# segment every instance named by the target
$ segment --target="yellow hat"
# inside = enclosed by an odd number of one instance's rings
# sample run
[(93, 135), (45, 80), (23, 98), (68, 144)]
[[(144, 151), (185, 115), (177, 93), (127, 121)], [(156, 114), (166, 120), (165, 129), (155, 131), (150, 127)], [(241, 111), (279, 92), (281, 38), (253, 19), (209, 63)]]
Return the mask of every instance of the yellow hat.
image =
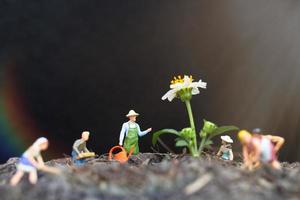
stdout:
[(250, 133), (249, 132), (245, 130), (241, 130), (240, 132), (239, 130), (238, 137), (240, 141), (243, 141), (245, 137), (245, 136), (252, 137)]

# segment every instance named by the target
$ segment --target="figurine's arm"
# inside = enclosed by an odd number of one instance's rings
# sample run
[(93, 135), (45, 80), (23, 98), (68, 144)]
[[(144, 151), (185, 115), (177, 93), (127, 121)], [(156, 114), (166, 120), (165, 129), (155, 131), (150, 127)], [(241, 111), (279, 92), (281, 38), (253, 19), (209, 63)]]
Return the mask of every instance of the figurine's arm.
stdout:
[(275, 153), (277, 153), (284, 143), (285, 142), (284, 138), (277, 136), (267, 135), (268, 139), (269, 137), (271, 141), (275, 143), (275, 148), (274, 146)]
[(122, 126), (122, 128), (120, 132), (119, 141), (119, 145), (122, 146), (123, 144), (123, 142), (124, 136), (127, 130), (126, 125), (126, 124), (125, 122)]
[(32, 147), (28, 150), (27, 154), (27, 158), (30, 162), (33, 166), (34, 165), (37, 169), (39, 167), (39, 163), (37, 162), (33, 156), (33, 150), (31, 149)]
[(261, 146), (260, 142), (256, 141), (253, 141), (254, 152), (253, 153), (253, 162), (259, 162), (260, 160), (261, 150)]
[(229, 160), (231, 160), (232, 162), (233, 158), (234, 158), (232, 149), (230, 149), (229, 152)]
[(249, 159), (248, 150), (246, 146), (243, 146), (243, 159), (246, 166), (249, 162)]
[(220, 156), (223, 151), (223, 144), (222, 147), (221, 145), (217, 154), (217, 156)]
[(138, 133), (138, 134), (140, 137), (145, 135), (151, 131), (153, 129), (150, 128), (144, 131), (141, 131), (140, 127), (137, 123)]
[(77, 154), (81, 154), (80, 153), (78, 149), (79, 144), (80, 146), (80, 141), (76, 140), (73, 145), (73, 149)]
[(38, 163), (40, 166), (44, 166), (44, 162), (42, 156), (40, 154), (37, 158)]

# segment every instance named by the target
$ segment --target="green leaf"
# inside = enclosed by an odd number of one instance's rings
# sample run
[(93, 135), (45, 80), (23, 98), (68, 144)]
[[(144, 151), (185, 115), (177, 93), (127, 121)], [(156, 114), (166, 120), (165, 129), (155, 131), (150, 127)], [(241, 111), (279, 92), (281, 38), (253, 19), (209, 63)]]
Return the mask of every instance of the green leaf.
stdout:
[(204, 147), (209, 146), (207, 145), (212, 145), (213, 143), (213, 141), (211, 140), (207, 140), (204, 145)]
[(209, 139), (210, 139), (218, 135), (222, 134), (226, 132), (232, 131), (236, 131), (240, 129), (239, 128), (235, 126), (222, 126), (217, 128), (210, 134)]
[(181, 139), (179, 139), (178, 141), (177, 139), (175, 146), (177, 147), (181, 147), (188, 146), (188, 144), (185, 140)]
[(163, 134), (173, 134), (179, 136), (180, 136), (180, 134), (177, 130), (173, 129), (164, 129), (160, 130), (154, 133), (153, 132), (152, 143), (154, 145), (156, 144), (159, 137)]

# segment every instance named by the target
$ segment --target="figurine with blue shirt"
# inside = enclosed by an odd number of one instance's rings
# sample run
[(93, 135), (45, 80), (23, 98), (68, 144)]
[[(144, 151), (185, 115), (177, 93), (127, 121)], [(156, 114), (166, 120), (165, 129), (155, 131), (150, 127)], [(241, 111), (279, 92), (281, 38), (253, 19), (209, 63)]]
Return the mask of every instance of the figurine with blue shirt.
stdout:
[(138, 137), (144, 136), (145, 135), (150, 132), (151, 132), (152, 128), (148, 128), (147, 130), (143, 131), (141, 131), (140, 127), (136, 122), (136, 118), (140, 115), (133, 110), (130, 110), (128, 114), (125, 116), (129, 118), (129, 121), (124, 123), (122, 126), (122, 129), (120, 133), (119, 141), (119, 145), (124, 147), (124, 149), (128, 152), (126, 153), (130, 152), (131, 148), (134, 148), (133, 153), (133, 155), (135, 155), (139, 153)]
[(217, 154), (217, 156), (221, 156), (219, 157), (223, 160), (229, 161), (227, 160), (232, 161), (233, 159), (233, 155), (231, 143), (232, 145), (233, 141), (230, 137), (231, 136), (226, 135), (225, 136), (221, 136), (222, 144)]

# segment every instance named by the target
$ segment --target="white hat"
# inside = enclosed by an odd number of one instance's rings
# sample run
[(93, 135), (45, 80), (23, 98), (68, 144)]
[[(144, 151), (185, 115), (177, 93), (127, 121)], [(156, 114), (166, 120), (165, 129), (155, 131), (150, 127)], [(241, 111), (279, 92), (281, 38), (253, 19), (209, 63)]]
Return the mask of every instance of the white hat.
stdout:
[(231, 136), (226, 135), (225, 136), (221, 136), (221, 139), (224, 141), (228, 143), (233, 143), (233, 140), (229, 137)]
[(42, 137), (38, 138), (34, 143), (33, 146), (35, 146), (35, 147), (40, 145), (41, 144), (48, 142), (48, 139), (44, 137)]
[(136, 116), (140, 115), (133, 110), (130, 110), (128, 114), (127, 113), (126, 117), (135, 116)]

